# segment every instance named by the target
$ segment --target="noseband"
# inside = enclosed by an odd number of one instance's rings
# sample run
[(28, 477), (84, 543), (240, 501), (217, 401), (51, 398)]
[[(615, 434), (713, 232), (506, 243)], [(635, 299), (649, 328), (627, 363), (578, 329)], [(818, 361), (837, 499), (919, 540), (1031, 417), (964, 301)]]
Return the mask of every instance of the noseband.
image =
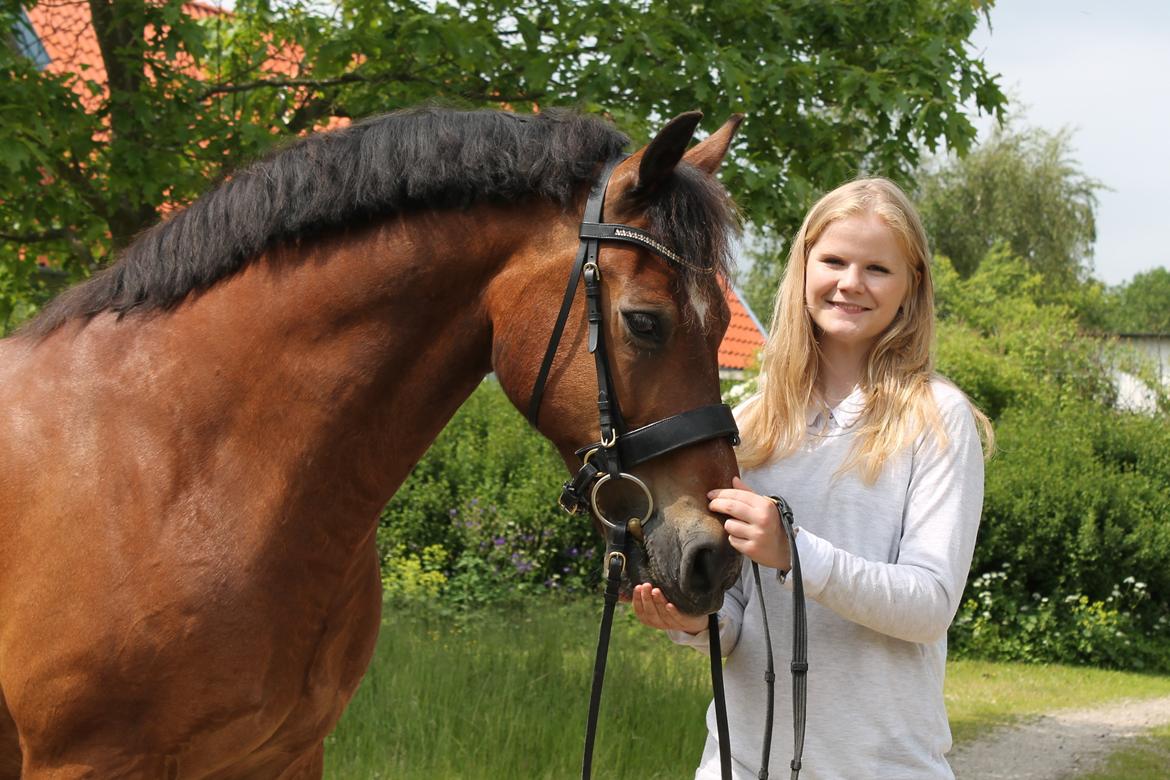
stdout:
[[(589, 509), (605, 529), (607, 582), (593, 678), (582, 770), (584, 780), (590, 779), (592, 755), (614, 609), (618, 600), (621, 577), (625, 570), (630, 535), (641, 541), (655, 517), (652, 494), (646, 484), (627, 470), (652, 459), (697, 443), (723, 438), (739, 444), (738, 429), (730, 408), (724, 404), (705, 405), (629, 431), (622, 417), (607, 355), (601, 300), (600, 242), (615, 241), (636, 245), (673, 264), (705, 272), (713, 272), (691, 264), (642, 229), (626, 225), (601, 222), (604, 199), (610, 176), (624, 157), (607, 162), (589, 194), (579, 232), (580, 244), (559, 312), (531, 396), (527, 419), (536, 427), (547, 380), (580, 279), (584, 278), (588, 327), (588, 350), (594, 355), (597, 381), (600, 440), (576, 451), (583, 464), (575, 476), (564, 485), (557, 503), (571, 515)], [(709, 615), (711, 671), (719, 739), (721, 770), (724, 780), (731, 779), (731, 764), (717, 615)], [(605, 484), (622, 480), (633, 482), (647, 498), (643, 516), (618, 523), (604, 515), (598, 504), (598, 492)], [(767, 777), (774, 675), (769, 638), (766, 679), (769, 705), (761, 779)], [(797, 586), (794, 596), (801, 591), (799, 565), (793, 537), (791, 513), (784, 504), (779, 513), (789, 538)], [(796, 757), (792, 763), (792, 779), (798, 777), (803, 736), (803, 693), (802, 689)], [(753, 564), (758, 591), (760, 587), (758, 568)], [(800, 622), (803, 627), (803, 598), (801, 594)], [(802, 684), (806, 663), (799, 672)]]

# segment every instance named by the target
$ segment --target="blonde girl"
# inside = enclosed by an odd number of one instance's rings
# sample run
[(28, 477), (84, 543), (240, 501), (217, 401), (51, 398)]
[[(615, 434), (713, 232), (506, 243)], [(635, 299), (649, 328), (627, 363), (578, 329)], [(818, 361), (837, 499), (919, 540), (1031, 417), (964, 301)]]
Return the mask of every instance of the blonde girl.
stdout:
[[(798, 527), (796, 539), (809, 603), (808, 719), (802, 778), (894, 778), (898, 780), (953, 778), (945, 756), (952, 743), (943, 698), (947, 630), (957, 610), (971, 562), (983, 497), (983, 438), (991, 446), (991, 425), (962, 393), (932, 370), (934, 314), (928, 243), (917, 212), (903, 192), (888, 179), (868, 178), (850, 182), (825, 195), (809, 212), (793, 242), (777, 300), (757, 393), (736, 411), (744, 441), (738, 452), (744, 478), (709, 494), (710, 509), (728, 516), (725, 525), (733, 547), (774, 574), (763, 578), (775, 645), (791, 630), (790, 600), (782, 598), (790, 556), (774, 503), (765, 496), (782, 495), (792, 507)], [(742, 575), (719, 612), (735, 777), (757, 777), (764, 713), (764, 629), (753, 585)], [(643, 624), (669, 631), (675, 642), (706, 650), (705, 617), (680, 613), (656, 588), (636, 586), (632, 606)], [(695, 777), (720, 777), (713, 710), (708, 712), (709, 736)], [(791, 706), (784, 686), (777, 686), (775, 734), (791, 733)], [(771, 767), (785, 767), (787, 740), (772, 743)]]

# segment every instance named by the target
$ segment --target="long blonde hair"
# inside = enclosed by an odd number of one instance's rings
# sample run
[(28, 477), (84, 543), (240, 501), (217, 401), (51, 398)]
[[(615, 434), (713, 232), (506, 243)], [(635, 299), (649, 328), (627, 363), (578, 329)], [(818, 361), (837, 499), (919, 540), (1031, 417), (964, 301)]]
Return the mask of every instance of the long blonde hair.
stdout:
[[(886, 460), (928, 429), (943, 446), (947, 438), (929, 385), (933, 377), (934, 301), (928, 242), (918, 213), (900, 187), (885, 178), (863, 178), (844, 184), (821, 198), (809, 211), (790, 248), (788, 261), (776, 300), (771, 329), (763, 354), (758, 395), (742, 410), (739, 421), (744, 440), (737, 453), (742, 468), (752, 468), (794, 453), (807, 438), (807, 411), (812, 403), (825, 404), (817, 389), (822, 360), (815, 326), (805, 304), (805, 279), (808, 254), (830, 224), (838, 220), (860, 214), (876, 214), (898, 237), (911, 271), (907, 293), (898, 313), (870, 350), (860, 384), (866, 398), (853, 449), (840, 471), (858, 468), (867, 484), (877, 479)], [(994, 435), (987, 417), (971, 406), (990, 452)]]

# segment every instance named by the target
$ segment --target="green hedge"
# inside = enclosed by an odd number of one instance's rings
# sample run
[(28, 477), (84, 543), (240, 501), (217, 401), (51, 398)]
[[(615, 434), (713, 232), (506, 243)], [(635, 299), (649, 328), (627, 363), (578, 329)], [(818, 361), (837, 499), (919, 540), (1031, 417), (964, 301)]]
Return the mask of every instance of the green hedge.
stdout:
[(566, 467), (549, 443), (534, 431), (511, 405), (495, 380), (489, 378), (475, 391), (436, 440), (382, 514), (378, 535), (385, 585), (390, 598), (442, 597), (443, 604), (466, 607), (541, 591), (583, 592), (599, 581), (597, 539), (589, 517), (567, 515), (555, 505), (561, 483), (569, 476)]
[(936, 274), (941, 322), (938, 352), (938, 366), (994, 418), (999, 450), (988, 464), (983, 519), (969, 587), (951, 638), (957, 651), (1001, 659), (1081, 662), (1115, 667), (1170, 669), (1170, 628), (1167, 624), (1170, 583), (1170, 420), (1165, 410), (1150, 415), (1116, 409), (1110, 368), (1114, 360), (1107, 343), (1078, 332), (1075, 303), (1046, 300), (1043, 281), (1003, 251), (992, 252), (970, 279), (959, 279), (943, 259)]

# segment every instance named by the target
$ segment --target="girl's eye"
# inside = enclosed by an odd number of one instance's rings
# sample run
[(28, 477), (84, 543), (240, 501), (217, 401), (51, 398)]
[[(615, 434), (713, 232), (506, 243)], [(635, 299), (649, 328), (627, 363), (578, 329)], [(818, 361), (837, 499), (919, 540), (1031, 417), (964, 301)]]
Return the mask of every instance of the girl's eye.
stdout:
[(645, 312), (634, 311), (622, 313), (629, 331), (639, 337), (650, 340), (658, 340), (660, 336), (658, 319), (655, 315)]
[(890, 273), (889, 269), (884, 266), (878, 265), (871, 265), (869, 270), (882, 274), (888, 274)]
[(840, 258), (832, 257), (823, 258), (822, 262), (827, 265), (840, 266), (844, 264)]

